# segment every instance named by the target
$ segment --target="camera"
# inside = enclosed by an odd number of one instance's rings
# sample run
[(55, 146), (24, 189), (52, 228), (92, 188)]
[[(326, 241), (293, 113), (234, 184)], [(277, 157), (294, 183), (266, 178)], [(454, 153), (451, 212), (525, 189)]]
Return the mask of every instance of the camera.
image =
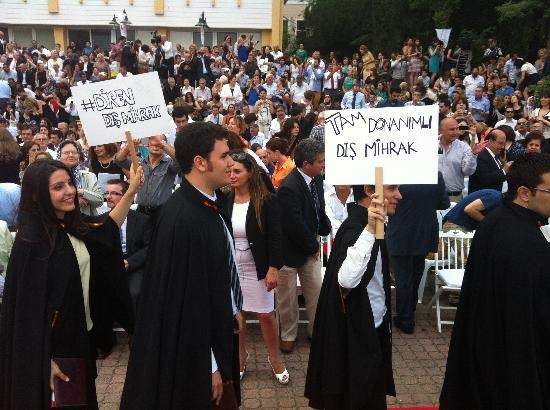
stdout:
[(157, 34), (157, 30), (150, 32), (151, 36), (152, 37), (150, 42), (153, 44), (160, 44), (161, 40), (161, 36)]

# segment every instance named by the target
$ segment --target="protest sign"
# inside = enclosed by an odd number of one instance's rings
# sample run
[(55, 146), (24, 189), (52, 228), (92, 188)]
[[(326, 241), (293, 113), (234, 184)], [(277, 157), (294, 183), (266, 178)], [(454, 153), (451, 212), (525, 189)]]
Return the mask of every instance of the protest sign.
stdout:
[(325, 175), (327, 183), (336, 185), (375, 184), (375, 167), (383, 167), (383, 184), (436, 184), (438, 167), (438, 105), (430, 106), (396, 107), (373, 109), (327, 111), (325, 115), (325, 150), (326, 168)]
[(126, 141), (126, 131), (130, 132), (134, 140), (172, 131), (169, 123), (171, 119), (167, 111), (157, 71), (130, 77), (75, 86), (71, 90), (86, 137), (90, 146), (122, 141)]

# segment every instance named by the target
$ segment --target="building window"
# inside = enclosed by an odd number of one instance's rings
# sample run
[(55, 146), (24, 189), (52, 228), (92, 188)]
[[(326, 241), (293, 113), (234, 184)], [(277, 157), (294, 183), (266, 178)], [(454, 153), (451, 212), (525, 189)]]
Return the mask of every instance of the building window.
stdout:
[(222, 45), (225, 37), (228, 35), (231, 37), (231, 45), (234, 45), (237, 40), (237, 32), (222, 32), (218, 31), (217, 34), (217, 45)]
[(207, 46), (213, 46), (213, 32), (205, 32), (204, 35), (204, 44), (201, 43), (201, 37), (200, 32), (193, 32), (193, 43), (199, 47), (202, 45)]
[(33, 39), (32, 31), (32, 27), (13, 27), (13, 41), (16, 42), (19, 47), (27, 47), (31, 46), (31, 43)]
[(74, 42), (76, 45), (76, 50), (82, 50), (86, 42), (90, 40), (90, 30), (86, 29), (68, 29), (68, 37), (69, 45)]
[(34, 29), (35, 31), (35, 37), (39, 46), (43, 45), (48, 49), (53, 49), (55, 44), (54, 36), (52, 28), (48, 28), (38, 27)]
[[(127, 28), (127, 36), (126, 36), (128, 41), (135, 41), (135, 30), (128, 30)], [(121, 35), (121, 34), (119, 30), (116, 30), (116, 38), (117, 42), (118, 40)]]
[(92, 29), (91, 31), (92, 47), (98, 46), (100, 50), (107, 51), (111, 50), (111, 30), (107, 29)]

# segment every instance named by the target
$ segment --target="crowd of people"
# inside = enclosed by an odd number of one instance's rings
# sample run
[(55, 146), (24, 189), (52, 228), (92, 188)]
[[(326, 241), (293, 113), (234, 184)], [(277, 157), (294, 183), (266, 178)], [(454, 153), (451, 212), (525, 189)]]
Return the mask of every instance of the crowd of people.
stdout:
[[(448, 47), (436, 38), (425, 50), (418, 39), (405, 39), (402, 49), (387, 57), (363, 45), (351, 56), (306, 51), (302, 44), (290, 54), (276, 46), (257, 49), (253, 36), (226, 37), (221, 46), (173, 45), (165, 34), (153, 39), (150, 45), (122, 37), (108, 50), (100, 50), (89, 43), (50, 50), (33, 42), (29, 47), (6, 41), (0, 31), (0, 285), (5, 286), (0, 321), (0, 408), (49, 408), (58, 379), (68, 383), (65, 358), (80, 358), (85, 381), (83, 399), (89, 408), (97, 408), (95, 359), (108, 357), (117, 341), (112, 327), (115, 320), (134, 336), (121, 408), (210, 408), (212, 400), (235, 409), (240, 401), (239, 381), (245, 377), (248, 355), (244, 312), (256, 313), (274, 379), (283, 386), (292, 380), (282, 355), (294, 352), (298, 337), (298, 277), (305, 302), (311, 351), (305, 394), (313, 408), (386, 408), (386, 394), (395, 395), (391, 364), (391, 326), (405, 333), (415, 332), (415, 307), (426, 254), (437, 251), (438, 227), (435, 211), (459, 202), (444, 220), (444, 229), (477, 230), (489, 212), (509, 219), (521, 211), (523, 220), (547, 223), (550, 181), (550, 89), (543, 86), (550, 69), (548, 50), (541, 48), (533, 64), (511, 52), (504, 54), (492, 39), (478, 66), (470, 49)], [(431, 105), (439, 105), (438, 184), (426, 186), (385, 186), (382, 194), (375, 194), (372, 186), (332, 186), (324, 183), (324, 111)], [(129, 143), (89, 146), (70, 89), (95, 81), (110, 81), (151, 71), (158, 72), (173, 131), (133, 142), (139, 155), (138, 168), (132, 167)], [(472, 387), (457, 381), (464, 370), (456, 354), (468, 354), (455, 341), (451, 348), (452, 365), (442, 398), (442, 409), (477, 408), (475, 393), (453, 404), (451, 398)], [(548, 244), (541, 234), (522, 255), (538, 259), (532, 266), (537, 275), (548, 267)], [(459, 310), (457, 324), (476, 314), (475, 295), (468, 294), (468, 310)], [(374, 240), (375, 225), (389, 217), (386, 241)], [(328, 262), (320, 257), (320, 237), (335, 243)], [(530, 380), (548, 393), (550, 380), (542, 369)], [(395, 279), (396, 313), (391, 314), (390, 260)], [(488, 268), (478, 253), (471, 271)], [(549, 281), (537, 277), (532, 282), (544, 290)], [(28, 355), (27, 340), (37, 340), (37, 347)], [(508, 235), (491, 221), (491, 231)], [(475, 292), (469, 279), (464, 292)], [(504, 202), (508, 211), (493, 211)]]

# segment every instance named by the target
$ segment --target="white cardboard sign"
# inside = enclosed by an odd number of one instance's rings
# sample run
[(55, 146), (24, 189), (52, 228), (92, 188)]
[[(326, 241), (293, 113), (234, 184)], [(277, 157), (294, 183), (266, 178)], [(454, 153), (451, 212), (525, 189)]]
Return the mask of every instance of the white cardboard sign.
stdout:
[(89, 146), (122, 141), (126, 140), (125, 131), (131, 131), (133, 140), (170, 132), (170, 118), (165, 103), (157, 71), (123, 78), (92, 83), (70, 87)]
[(326, 162), (325, 175), (327, 183), (336, 185), (375, 184), (375, 167), (384, 167), (383, 176), (384, 184), (436, 184), (438, 168), (438, 105), (425, 106), (398, 107), (326, 111), (325, 116), (325, 156)]

